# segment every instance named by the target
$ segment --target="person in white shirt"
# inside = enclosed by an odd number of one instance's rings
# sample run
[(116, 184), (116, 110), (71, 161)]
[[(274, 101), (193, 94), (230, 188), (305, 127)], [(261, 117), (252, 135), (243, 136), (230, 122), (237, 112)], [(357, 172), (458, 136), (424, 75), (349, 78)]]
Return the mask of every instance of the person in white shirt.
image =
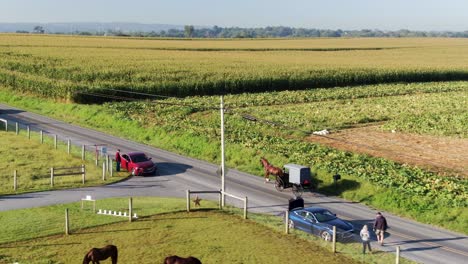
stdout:
[(370, 253), (372, 251), (371, 249), (370, 240), (370, 236), (367, 225), (364, 225), (361, 231), (360, 232), (360, 236), (362, 241), (363, 247), (363, 253), (364, 255), (366, 251), (366, 247), (368, 247)]

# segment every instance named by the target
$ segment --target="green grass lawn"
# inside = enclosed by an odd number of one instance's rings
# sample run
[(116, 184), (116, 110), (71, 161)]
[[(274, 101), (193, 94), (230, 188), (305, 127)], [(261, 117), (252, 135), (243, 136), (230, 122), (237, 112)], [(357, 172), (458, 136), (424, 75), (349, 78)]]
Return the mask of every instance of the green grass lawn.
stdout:
[[(32, 133), (29, 140), (24, 131), (17, 135), (13, 132), (7, 132), (1, 131), (0, 136), (1, 140), (0, 149), (2, 156), (0, 160), (0, 195), (57, 189), (102, 185), (121, 180), (130, 175), (126, 172), (114, 172), (112, 177), (108, 174), (105, 181), (102, 180), (102, 167), (97, 167), (92, 159), (92, 155), (87, 154), (88, 158), (84, 161), (81, 160), (81, 153), (75, 146), (69, 156), (67, 153), (66, 146), (62, 142), (56, 151), (54, 148), (53, 141), (50, 137), (46, 137), (43, 144), (41, 144), (37, 133)], [(84, 163), (86, 170), (85, 184), (82, 184), (82, 175), (75, 175), (54, 177), (54, 187), (51, 187), (50, 180), (50, 168), (71, 167), (81, 166)], [(14, 190), (14, 170), (17, 170), (17, 191)], [(71, 172), (81, 171), (75, 169)], [(64, 171), (57, 171), (57, 173)]]
[[(231, 208), (225, 211), (209, 210), (217, 207), (214, 202), (203, 200), (200, 209), (190, 213), (185, 212), (185, 199), (136, 197), (133, 200), (134, 210), (140, 218), (130, 224), (126, 218), (93, 214), (89, 209), (80, 210), (80, 203), (76, 203), (10, 211), (0, 213), (0, 229), (2, 234), (0, 242), (0, 263), (79, 263), (90, 248), (114, 244), (119, 248), (119, 263), (162, 263), (165, 256), (176, 254), (182, 256), (192, 255), (200, 258), (203, 263), (356, 263), (362, 261), (369, 263), (393, 263), (395, 254), (379, 252), (363, 256), (360, 252), (362, 246), (358, 243), (337, 244), (338, 254), (331, 254), (331, 244), (302, 232), (293, 231), (291, 235), (284, 234), (282, 220), (278, 217), (269, 215), (249, 214), (249, 220), (242, 220), (240, 210)], [(97, 200), (97, 208), (105, 208), (113, 210), (124, 210), (128, 205), (128, 198)], [(69, 208), (71, 235), (64, 235), (64, 209)], [(54, 226), (55, 230), (43, 231), (49, 226)], [(401, 263), (410, 263), (403, 259)]]

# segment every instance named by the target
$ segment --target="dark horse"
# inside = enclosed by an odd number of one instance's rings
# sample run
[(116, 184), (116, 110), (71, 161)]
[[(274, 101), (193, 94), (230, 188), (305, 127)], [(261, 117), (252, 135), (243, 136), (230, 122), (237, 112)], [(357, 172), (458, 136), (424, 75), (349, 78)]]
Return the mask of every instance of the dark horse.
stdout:
[(175, 255), (173, 256), (166, 257), (163, 263), (164, 264), (202, 264), (200, 260), (194, 257), (190, 256), (187, 258), (183, 258)]
[(273, 175), (281, 177), (283, 177), (283, 170), (270, 164), (266, 159), (262, 157), (260, 160), (260, 161), (263, 166), (265, 171), (265, 175), (264, 177), (266, 182), (270, 180), (269, 177), (270, 174)]
[(85, 256), (83, 260), (83, 264), (88, 264), (91, 262), (94, 264), (100, 264), (99, 260), (104, 260), (110, 257), (111, 257), (112, 263), (113, 264), (117, 264), (118, 252), (117, 247), (113, 245), (108, 245), (102, 248), (93, 248), (88, 251)]

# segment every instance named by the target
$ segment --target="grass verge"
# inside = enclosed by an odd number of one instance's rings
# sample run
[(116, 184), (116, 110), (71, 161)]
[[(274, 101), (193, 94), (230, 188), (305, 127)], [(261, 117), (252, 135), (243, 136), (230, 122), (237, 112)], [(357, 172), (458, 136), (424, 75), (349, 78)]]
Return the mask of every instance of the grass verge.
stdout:
[[(46, 137), (42, 145), (38, 139), (39, 137), (36, 132), (31, 134), (31, 139), (26, 138), (23, 131), (20, 135), (15, 135), (15, 133), (0, 131), (0, 137), (3, 141), (0, 145), (0, 153), (2, 153), (2, 159), (0, 159), (0, 195), (51, 190), (59, 189), (101, 185), (118, 181), (123, 179), (129, 175), (125, 172), (114, 172), (112, 177), (106, 176), (106, 181), (102, 181), (102, 167), (97, 167), (91, 159), (90, 154), (88, 160), (82, 161), (76, 148), (74, 148), (70, 155), (66, 155), (66, 146), (61, 145), (59, 149), (54, 149), (53, 145), (53, 141), (50, 137)], [(58, 171), (57, 168), (79, 167), (83, 164), (85, 165), (86, 171), (85, 184), (82, 184), (82, 176), (78, 175), (62, 176), (54, 177), (54, 186), (51, 187), (50, 167), (55, 167), (57, 173), (61, 173), (65, 171)], [(14, 189), (14, 170), (17, 170), (17, 187), (16, 192)], [(72, 172), (78, 172), (82, 169), (74, 169), (72, 170), (65, 170)]]
[[(395, 254), (379, 252), (362, 256), (359, 243), (337, 244), (338, 254), (331, 254), (331, 245), (305, 233), (293, 231), (291, 236), (282, 233), (283, 224), (280, 218), (271, 215), (251, 214), (248, 220), (241, 219), (241, 211), (233, 208), (225, 211), (209, 210), (216, 207), (215, 203), (204, 200), (200, 209), (190, 213), (183, 212), (186, 202), (182, 199), (143, 197), (135, 197), (134, 208), (141, 218), (129, 224), (124, 218), (94, 214), (88, 210), (81, 211), (78, 203), (10, 211), (0, 213), (0, 227), (14, 226), (16, 230), (9, 229), (1, 231), (3, 235), (0, 244), (0, 263), (78, 263), (90, 247), (101, 247), (107, 244), (116, 244), (119, 249), (119, 263), (161, 263), (165, 256), (175, 254), (183, 256), (193, 255), (199, 258), (205, 263), (357, 263), (361, 261), (368, 263), (393, 263)], [(122, 198), (98, 200), (98, 207), (118, 210), (127, 204), (127, 199)], [(70, 209), (72, 235), (63, 235), (63, 216), (65, 208)], [(46, 223), (56, 222), (57, 230), (45, 233), (43, 228)], [(27, 217), (21, 222), (14, 220), (27, 215), (36, 217)], [(411, 263), (403, 259), (401, 263)], [(41, 218), (45, 222), (37, 222)], [(23, 234), (20, 238), (16, 234)]]

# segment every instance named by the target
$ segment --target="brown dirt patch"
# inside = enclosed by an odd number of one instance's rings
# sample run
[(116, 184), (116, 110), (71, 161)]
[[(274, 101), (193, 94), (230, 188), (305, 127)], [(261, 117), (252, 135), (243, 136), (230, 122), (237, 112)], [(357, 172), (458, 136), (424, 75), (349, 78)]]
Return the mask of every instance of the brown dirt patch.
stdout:
[(446, 175), (468, 177), (468, 139), (462, 139), (448, 138), (402, 133), (398, 131), (394, 133), (381, 131), (378, 126), (368, 126), (366, 127), (353, 128), (335, 132), (325, 136), (311, 135), (308, 140), (319, 143), (338, 149), (354, 152), (367, 154), (392, 160), (400, 163), (413, 165)]

